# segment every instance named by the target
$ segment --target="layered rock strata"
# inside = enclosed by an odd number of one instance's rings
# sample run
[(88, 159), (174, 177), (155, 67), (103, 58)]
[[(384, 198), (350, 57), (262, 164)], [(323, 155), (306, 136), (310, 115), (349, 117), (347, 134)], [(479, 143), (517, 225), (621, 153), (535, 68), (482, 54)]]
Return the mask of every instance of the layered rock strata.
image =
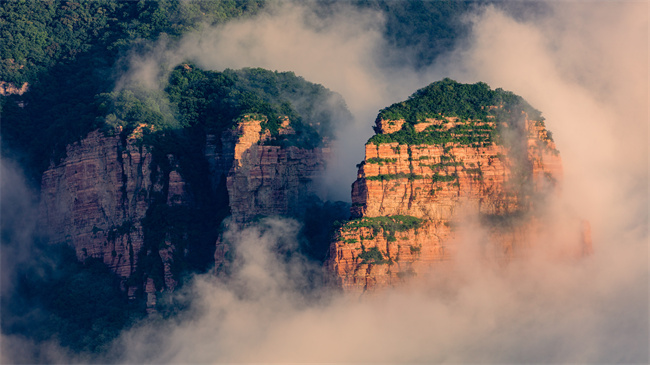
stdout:
[[(53, 164), (44, 172), (41, 184), (40, 219), (49, 230), (50, 241), (54, 243), (66, 243), (75, 249), (80, 261), (91, 257), (100, 259), (116, 274), (122, 278), (122, 288), (128, 292), (130, 298), (135, 298), (138, 292), (145, 296), (149, 309), (156, 305), (156, 291), (173, 290), (178, 283), (173, 271), (174, 261), (178, 259), (175, 246), (166, 235), (155, 250), (145, 248), (145, 229), (144, 222), (154, 203), (158, 203), (170, 207), (186, 207), (192, 203), (186, 184), (180, 173), (178, 163), (172, 154), (164, 157), (164, 170), (160, 165), (161, 161), (154, 162), (152, 150), (132, 135), (128, 137), (118, 135), (107, 135), (99, 131), (94, 131), (77, 143), (67, 146), (67, 157), (57, 165)], [(142, 267), (141, 259), (159, 264), (156, 270), (147, 270)], [(134, 275), (139, 272), (141, 281), (133, 280)], [(155, 283), (157, 276), (161, 281)]]
[[(313, 197), (317, 195), (330, 148), (326, 146), (314, 148), (302, 148), (295, 146), (284, 147), (264, 144), (270, 137), (268, 130), (262, 128), (262, 121), (250, 119), (240, 122), (236, 128), (223, 134), (222, 141), (224, 152), (222, 159), (229, 162), (230, 167), (226, 178), (231, 214), (228, 224), (242, 226), (260, 217), (278, 215), (299, 217), (304, 213), (308, 203), (313, 201)], [(230, 243), (222, 237), (218, 238), (215, 253), (215, 272), (220, 273), (227, 269), (229, 258), (233, 252)], [(291, 134), (295, 132), (285, 122), (279, 132), (281, 134)]]
[[(154, 195), (161, 195), (169, 206), (189, 204), (186, 184), (179, 173), (177, 163), (171, 155), (167, 157), (170, 170), (156, 172), (151, 149), (132, 138), (124, 138), (119, 135), (106, 135), (99, 131), (94, 131), (77, 143), (67, 146), (67, 157), (57, 165), (52, 164), (42, 177), (40, 205), (41, 220), (49, 229), (51, 241), (55, 243), (67, 243), (74, 248), (80, 261), (90, 257), (99, 258), (114, 272), (124, 279), (123, 284), (132, 297), (138, 287), (127, 284), (127, 280), (135, 273), (144, 243), (143, 221)], [(173, 250), (172, 245), (167, 245), (161, 258), (165, 265), (164, 274), (167, 286), (173, 288), (175, 283), (171, 278), (171, 258), (166, 251)]]
[[(353, 217), (371, 216), (409, 215), (426, 219), (450, 219), (461, 202), (483, 214), (498, 214), (518, 210), (524, 193), (519, 185), (532, 183), (524, 179), (533, 178), (532, 184), (539, 193), (555, 189), (557, 181), (562, 177), (561, 160), (553, 142), (543, 132), (544, 128), (539, 121), (531, 121), (524, 115), (527, 151), (523, 162), (520, 155), (513, 159), (511, 148), (493, 142), (479, 146), (457, 143), (408, 145), (397, 142), (376, 144), (368, 143), (365, 147), (365, 159), (360, 166), (357, 179), (352, 188)], [(494, 124), (473, 123), (480, 132), (487, 133), (494, 129)], [(385, 121), (377, 120), (378, 130), (380, 134), (389, 134), (395, 129), (384, 129)], [(431, 122), (415, 124), (428, 127)], [(437, 120), (438, 125), (449, 124)], [(421, 126), (420, 133), (424, 130)]]
[[(227, 184), (232, 217), (237, 223), (245, 223), (258, 216), (299, 214), (304, 208), (304, 204), (310, 196), (317, 193), (316, 182), (321, 180), (322, 175), (329, 149), (328, 147), (307, 149), (291, 146), (284, 147), (262, 144), (269, 136), (267, 131), (263, 131), (260, 120), (248, 120), (240, 123), (235, 130), (224, 137), (224, 145), (230, 145), (233, 140), (233, 160), (227, 179)], [(294, 133), (287, 124), (278, 132), (282, 134), (290, 134)]]
[[(379, 287), (393, 285), (404, 281), (429, 267), (433, 263), (448, 262), (453, 256), (455, 247), (449, 243), (453, 233), (448, 221), (419, 221), (416, 228), (399, 229), (394, 231), (382, 226), (376, 218), (363, 218), (347, 224), (336, 231), (334, 238), (335, 244), (331, 245), (330, 258), (327, 263), (327, 269), (333, 276), (336, 284), (345, 291), (354, 292), (361, 292)], [(389, 217), (388, 220), (400, 223), (400, 217)]]
[[(455, 242), (465, 233), (453, 229), (462, 219), (474, 217), (476, 228), (482, 232), (484, 254), (502, 262), (525, 254), (529, 244), (543, 230), (535, 216), (548, 194), (558, 194), (562, 173), (561, 158), (542, 120), (533, 120), (522, 111), (514, 123), (496, 125), (496, 120), (474, 120), (440, 116), (412, 125), (411, 139), (415, 142), (426, 139), (419, 134), (448, 132), (451, 137), (441, 143), (407, 143), (392, 135), (409, 127), (404, 120), (388, 121), (378, 117), (375, 128), (378, 137), (366, 144), (364, 161), (359, 165), (358, 176), (352, 187), (352, 220), (341, 227), (335, 233), (326, 267), (336, 285), (347, 291), (360, 292), (378, 287), (396, 284), (453, 258), (456, 250)], [(582, 251), (587, 254), (591, 249), (588, 227), (583, 229)]]
[[(109, 135), (96, 130), (77, 143), (67, 147), (67, 157), (57, 164), (53, 164), (43, 174), (41, 188), (41, 221), (49, 229), (51, 242), (68, 244), (74, 248), (80, 261), (90, 257), (100, 259), (122, 279), (124, 289), (134, 298), (139, 290), (151, 308), (155, 307), (158, 292), (175, 289), (179, 262), (186, 259), (188, 247), (180, 247), (174, 243), (192, 241), (190, 224), (187, 212), (198, 211), (207, 195), (225, 195), (225, 207), (209, 210), (213, 213), (219, 209), (231, 211), (233, 222), (244, 223), (260, 215), (299, 214), (305, 202), (316, 190), (316, 181), (324, 169), (328, 148), (305, 149), (292, 146), (263, 145), (271, 137), (267, 130), (262, 130), (263, 121), (244, 118), (220, 136), (207, 135), (202, 156), (193, 156), (206, 162), (210, 176), (202, 176), (210, 186), (206, 196), (197, 197), (177, 157), (173, 153), (162, 157), (142, 140), (143, 124), (127, 137), (122, 134)], [(213, 227), (219, 227), (221, 216), (201, 217)], [(224, 260), (224, 248), (217, 244), (217, 260)], [(294, 133), (286, 121), (279, 133)], [(216, 236), (209, 252), (214, 252)]]

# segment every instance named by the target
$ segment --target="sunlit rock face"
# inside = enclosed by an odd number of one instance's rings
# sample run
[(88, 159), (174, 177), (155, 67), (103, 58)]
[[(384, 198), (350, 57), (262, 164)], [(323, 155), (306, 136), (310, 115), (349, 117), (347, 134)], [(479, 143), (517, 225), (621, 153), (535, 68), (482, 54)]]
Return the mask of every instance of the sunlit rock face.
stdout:
[[(123, 287), (132, 298), (142, 295), (151, 309), (155, 307), (158, 293), (175, 289), (179, 280), (179, 267), (191, 259), (204, 224), (216, 231), (224, 215), (231, 215), (230, 222), (242, 224), (261, 216), (276, 215), (299, 215), (316, 191), (329, 151), (328, 147), (307, 148), (263, 144), (269, 139), (269, 130), (263, 130), (260, 119), (244, 118), (219, 136), (208, 135), (200, 155), (187, 157), (183, 166), (175, 153), (162, 153), (142, 140), (142, 126), (128, 135), (95, 131), (77, 143), (67, 146), (67, 156), (44, 172), (41, 185), (41, 222), (49, 230), (51, 243), (66, 243), (75, 249), (79, 261), (91, 257), (100, 259), (121, 278)], [(224, 262), (228, 249), (216, 233), (205, 250), (211, 258), (213, 253), (218, 266)], [(194, 171), (188, 174), (188, 169), (205, 163), (204, 176)], [(287, 120), (278, 133), (294, 133)], [(197, 190), (202, 185), (208, 186), (203, 190)]]
[[(330, 149), (327, 145), (313, 148), (303, 148), (291, 145), (287, 146), (264, 145), (270, 134), (261, 127), (262, 121), (257, 119), (242, 120), (236, 127), (222, 136), (225, 158), (230, 166), (226, 174), (226, 179), (231, 215), (228, 225), (245, 225), (260, 217), (278, 215), (300, 217), (318, 192), (318, 183), (322, 179)], [(230, 244), (220, 236), (216, 244), (215, 257), (215, 273), (223, 272), (229, 264), (232, 251)], [(279, 130), (280, 135), (293, 133), (287, 122)]]
[[(409, 215), (425, 219), (450, 219), (460, 201), (473, 206), (479, 213), (495, 214), (520, 210), (522, 197), (519, 188), (523, 183), (530, 183), (535, 191), (544, 192), (554, 189), (562, 174), (561, 160), (552, 141), (545, 139), (544, 128), (540, 122), (530, 120), (524, 116), (527, 148), (526, 162), (522, 163), (510, 157), (510, 148), (492, 143), (472, 146), (458, 143), (449, 143), (442, 145), (386, 143), (378, 144), (370, 143), (366, 145), (365, 159), (359, 169), (358, 178), (353, 185), (352, 192), (353, 212), (355, 216), (374, 216)], [(494, 127), (494, 123), (473, 122), (479, 133), (490, 133), (481, 131), (484, 126)]]
[[(304, 210), (304, 204), (312, 194), (316, 194), (317, 188), (315, 182), (320, 180), (329, 151), (328, 146), (309, 149), (295, 146), (275, 146), (262, 144), (268, 136), (262, 130), (260, 120), (241, 121), (233, 132), (223, 135), (223, 146), (233, 146), (233, 161), (227, 177), (227, 183), (230, 205), (233, 219), (240, 223), (248, 222), (257, 216), (280, 215), (294, 214)], [(280, 129), (279, 133), (292, 133), (287, 122), (286, 127)]]
[[(485, 84), (465, 85), (446, 80), (439, 83), (456, 89), (463, 87), (465, 91), (448, 94), (438, 89), (419, 91), (407, 101), (383, 110), (376, 121), (375, 136), (365, 145), (365, 159), (359, 166), (357, 179), (352, 186), (352, 221), (343, 224), (335, 234), (326, 268), (337, 285), (348, 291), (361, 291), (402, 282), (436, 265), (452, 260), (457, 249), (455, 242), (468, 235), (461, 221), (473, 220), (483, 234), (486, 255), (503, 262), (526, 253), (530, 245), (544, 228), (544, 222), (540, 222), (547, 198), (560, 193), (562, 166), (560, 156), (540, 114), (511, 93), (506, 94), (511, 100), (505, 101), (498, 95), (504, 91), (485, 90)], [(440, 98), (456, 98), (459, 105), (471, 100), (474, 109), (464, 115), (458, 110), (434, 109), (406, 122), (403, 117), (410, 107), (423, 109), (422, 103), (440, 104)], [(588, 226), (582, 226), (584, 239), (575, 239), (590, 246)], [(472, 92), (481, 93), (485, 99), (477, 101)], [(581, 246), (573, 251), (587, 252), (591, 250)], [(385, 117), (392, 115), (397, 119), (390, 121)], [(502, 101), (491, 105), (496, 100)]]

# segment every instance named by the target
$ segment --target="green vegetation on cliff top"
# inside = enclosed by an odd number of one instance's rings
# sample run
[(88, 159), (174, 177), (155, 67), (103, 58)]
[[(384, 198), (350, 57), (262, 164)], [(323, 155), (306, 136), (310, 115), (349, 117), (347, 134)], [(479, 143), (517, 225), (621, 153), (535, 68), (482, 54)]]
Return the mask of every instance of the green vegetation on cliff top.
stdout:
[[(463, 84), (447, 78), (440, 81), (435, 82), (417, 91), (406, 100), (383, 109), (379, 111), (378, 119), (393, 120), (403, 119), (412, 124), (423, 122), (426, 118), (455, 117), (465, 120), (485, 120), (489, 116), (493, 116), (499, 119), (511, 114), (519, 114), (523, 111), (527, 113), (531, 120), (543, 120), (540, 112), (532, 107), (521, 97), (500, 88), (493, 90), (485, 83), (481, 82), (473, 84)], [(497, 106), (492, 110), (491, 106)]]
[[(104, 121), (109, 130), (118, 128), (128, 135), (143, 122), (154, 127), (154, 131), (170, 129), (191, 128), (220, 136), (223, 131), (234, 126), (243, 118), (256, 118), (262, 121), (262, 127), (269, 130), (273, 138), (264, 143), (282, 145), (293, 145), (310, 148), (320, 145), (324, 137), (333, 137), (335, 123), (351, 118), (341, 96), (318, 84), (311, 83), (291, 72), (275, 72), (259, 68), (247, 68), (239, 70), (227, 69), (221, 72), (202, 70), (190, 64), (183, 64), (176, 67), (171, 73), (164, 91), (130, 89), (100, 95), (100, 112), (106, 116)], [(279, 134), (280, 125), (286, 116), (295, 134)]]
[(434, 125), (427, 127), (423, 132), (417, 132), (411, 123), (408, 122), (403, 125), (401, 130), (390, 134), (377, 134), (370, 138), (369, 143), (380, 144), (397, 142), (401, 144), (414, 145), (444, 145), (448, 143), (454, 143), (479, 147), (496, 142), (500, 141), (496, 132), (496, 127), (489, 125), (478, 125), (473, 122), (460, 123), (449, 129), (445, 129), (438, 125)]
[[(336, 122), (351, 118), (346, 106), (341, 96), (332, 92), (321, 85), (309, 82), (291, 72), (275, 72), (257, 68), (247, 68), (239, 70), (226, 69), (222, 72), (204, 71), (189, 65), (177, 66), (172, 73), (166, 90), (173, 105), (177, 107), (179, 123), (183, 126), (203, 126), (206, 130), (217, 134), (224, 129), (231, 127), (236, 120), (244, 115), (260, 115), (266, 117), (263, 127), (268, 129), (276, 139), (271, 143), (297, 145), (305, 147), (313, 147), (319, 145), (323, 137), (333, 137)], [(277, 135), (283, 117), (289, 117), (291, 127), (296, 131), (295, 135)]]
[[(543, 122), (544, 119), (539, 111), (530, 106), (523, 98), (503, 89), (492, 90), (487, 84), (480, 82), (473, 84), (462, 84), (448, 78), (445, 78), (417, 91), (404, 101), (380, 110), (377, 120), (406, 120), (401, 130), (390, 134), (376, 134), (367, 142), (376, 144), (397, 142), (401, 144), (441, 144), (454, 143), (479, 147), (494, 143), (500, 143), (499, 132), (501, 124), (520, 129), (524, 112), (532, 120)], [(429, 119), (441, 119), (445, 117), (459, 118), (452, 128), (444, 128), (439, 125), (433, 125), (418, 133), (413, 126)], [(376, 126), (374, 131), (379, 132)]]

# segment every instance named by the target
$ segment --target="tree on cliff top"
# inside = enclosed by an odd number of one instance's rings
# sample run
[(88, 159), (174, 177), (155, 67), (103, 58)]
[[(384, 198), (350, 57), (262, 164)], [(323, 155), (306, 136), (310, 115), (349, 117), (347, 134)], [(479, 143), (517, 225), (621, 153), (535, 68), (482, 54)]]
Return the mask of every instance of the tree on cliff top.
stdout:
[[(437, 118), (441, 116), (456, 117), (463, 119), (485, 119), (489, 115), (499, 117), (501, 112), (511, 114), (520, 111), (526, 112), (531, 120), (544, 120), (540, 112), (532, 107), (521, 97), (500, 88), (493, 90), (485, 83), (465, 84), (460, 83), (448, 78), (435, 82), (417, 91), (405, 101), (394, 104), (381, 110), (377, 118), (387, 120), (396, 120), (403, 119), (412, 124), (422, 122), (427, 118)], [(500, 107), (495, 109), (489, 108), (492, 106)]]
[[(284, 143), (312, 147), (319, 145), (323, 138), (333, 136), (336, 123), (352, 118), (341, 96), (318, 84), (311, 83), (291, 72), (276, 72), (258, 68), (246, 68), (239, 70), (226, 69), (222, 72), (201, 70), (191, 65), (180, 65), (171, 73), (166, 91), (170, 100), (177, 109), (177, 116), (182, 126), (196, 126), (217, 134), (226, 129), (232, 127), (235, 120), (245, 114), (260, 114), (266, 117), (263, 127), (267, 128), (276, 138), (276, 143), (282, 136)], [(284, 116), (288, 117), (296, 134), (290, 137), (276, 135)]]

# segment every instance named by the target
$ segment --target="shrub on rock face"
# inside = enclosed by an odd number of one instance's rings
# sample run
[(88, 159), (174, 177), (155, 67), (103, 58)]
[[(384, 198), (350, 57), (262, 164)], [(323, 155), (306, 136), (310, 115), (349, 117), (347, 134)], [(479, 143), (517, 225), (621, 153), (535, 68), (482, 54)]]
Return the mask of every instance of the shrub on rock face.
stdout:
[(382, 252), (376, 247), (372, 247), (366, 250), (363, 250), (361, 254), (357, 257), (362, 260), (361, 264), (385, 264), (389, 262), (384, 259)]

